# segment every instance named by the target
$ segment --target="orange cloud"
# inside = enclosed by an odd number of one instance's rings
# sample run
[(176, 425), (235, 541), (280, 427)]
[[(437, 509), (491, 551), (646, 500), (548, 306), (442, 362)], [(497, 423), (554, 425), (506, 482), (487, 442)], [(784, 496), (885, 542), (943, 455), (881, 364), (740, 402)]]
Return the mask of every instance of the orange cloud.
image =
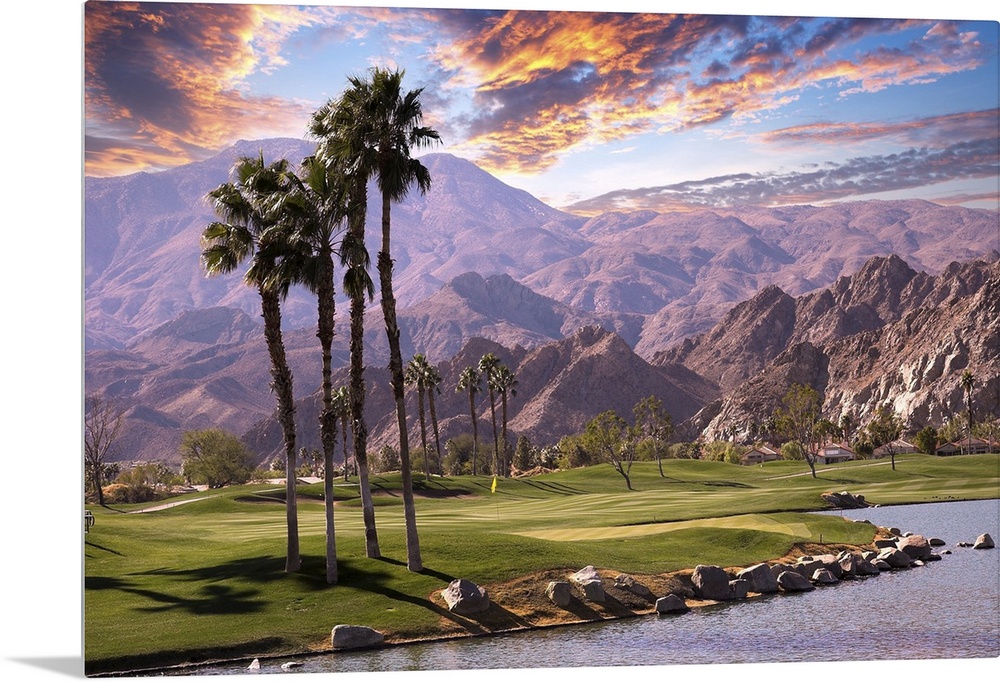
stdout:
[(123, 3), (86, 3), (85, 31), (86, 108), (89, 134), (119, 139), (117, 151), (88, 153), (85, 161), (87, 175), (118, 174), (131, 166), (134, 170), (162, 168), (193, 160), (205, 150), (214, 150), (240, 137), (253, 137), (256, 133), (301, 135), (311, 107), (284, 99), (251, 96), (244, 85), (246, 78), (257, 71), (267, 72), (284, 64), (279, 48), (288, 35), (315, 19), (295, 8), (277, 5), (209, 5)]
[(467, 139), (455, 149), (477, 157), (486, 169), (501, 172), (538, 173), (558, 162), (566, 152), (653, 131), (664, 133), (723, 121), (754, 118), (792, 102), (811, 87), (841, 88), (840, 96), (877, 91), (896, 85), (930, 82), (945, 75), (975, 68), (983, 63), (982, 48), (974, 33), (959, 34), (951, 24), (930, 23), (923, 37), (900, 49), (875, 49), (851, 59), (830, 59), (831, 50), (874, 32), (888, 34), (919, 25), (914, 22), (839, 20), (820, 25), (804, 20), (765, 20), (737, 17), (531, 12), (511, 11), (495, 17), (481, 28), (438, 50), (437, 59), (452, 76), (447, 88), (473, 87), (475, 114), (469, 119)]

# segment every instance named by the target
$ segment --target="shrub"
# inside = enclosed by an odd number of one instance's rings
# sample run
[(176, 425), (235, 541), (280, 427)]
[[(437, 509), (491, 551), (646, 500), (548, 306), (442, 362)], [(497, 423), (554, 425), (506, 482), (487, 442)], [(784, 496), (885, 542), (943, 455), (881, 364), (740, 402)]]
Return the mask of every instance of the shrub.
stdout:
[(156, 491), (144, 484), (131, 485), (119, 483), (114, 483), (103, 488), (105, 502), (109, 504), (121, 504), (140, 503), (154, 501), (161, 498)]

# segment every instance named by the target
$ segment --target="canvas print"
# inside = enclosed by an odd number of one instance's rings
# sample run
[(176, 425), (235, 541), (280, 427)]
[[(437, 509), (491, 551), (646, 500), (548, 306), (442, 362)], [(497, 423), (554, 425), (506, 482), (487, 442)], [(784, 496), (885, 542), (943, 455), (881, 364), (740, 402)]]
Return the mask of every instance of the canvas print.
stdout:
[(672, 14), (668, 2), (645, 10), (206, 3), (88, 1), (83, 6), (84, 150), (83, 553), (83, 652), (88, 677), (430, 671), (678, 667), (669, 674), (698, 674), (704, 664), (998, 659), (1000, 651), (1000, 263), (1000, 33), (996, 20), (921, 16), (871, 18), (754, 12)]

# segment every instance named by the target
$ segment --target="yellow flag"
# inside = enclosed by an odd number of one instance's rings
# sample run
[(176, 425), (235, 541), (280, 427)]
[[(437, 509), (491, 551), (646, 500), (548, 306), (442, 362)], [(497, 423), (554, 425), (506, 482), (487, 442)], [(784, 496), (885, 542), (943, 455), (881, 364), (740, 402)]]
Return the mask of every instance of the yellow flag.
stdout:
[(497, 478), (495, 474), (491, 485), (491, 493), (495, 493), (497, 485)]

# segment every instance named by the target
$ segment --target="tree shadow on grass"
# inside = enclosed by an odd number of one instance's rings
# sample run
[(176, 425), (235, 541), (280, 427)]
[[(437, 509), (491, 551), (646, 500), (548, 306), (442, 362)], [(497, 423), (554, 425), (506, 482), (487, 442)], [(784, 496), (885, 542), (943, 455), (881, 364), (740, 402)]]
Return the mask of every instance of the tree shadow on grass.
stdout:
[(522, 479), (523, 482), (533, 487), (543, 491), (568, 496), (572, 495), (583, 494), (584, 491), (564, 484), (545, 481), (534, 481), (527, 479)]
[(135, 581), (121, 578), (101, 577), (85, 577), (85, 589), (89, 591), (115, 590), (138, 596), (150, 601), (153, 605), (136, 607), (136, 611), (147, 613), (155, 613), (182, 610), (192, 615), (226, 615), (247, 614), (261, 611), (263, 604), (257, 599), (261, 590), (249, 589), (239, 590), (231, 586), (216, 584), (205, 585), (193, 596), (179, 596), (163, 591), (144, 588)]
[[(85, 543), (85, 547), (91, 547), (95, 549), (110, 553), (119, 556), (124, 556), (122, 553), (117, 551), (87, 540)], [(89, 558), (97, 558), (89, 553), (85, 555)]]

